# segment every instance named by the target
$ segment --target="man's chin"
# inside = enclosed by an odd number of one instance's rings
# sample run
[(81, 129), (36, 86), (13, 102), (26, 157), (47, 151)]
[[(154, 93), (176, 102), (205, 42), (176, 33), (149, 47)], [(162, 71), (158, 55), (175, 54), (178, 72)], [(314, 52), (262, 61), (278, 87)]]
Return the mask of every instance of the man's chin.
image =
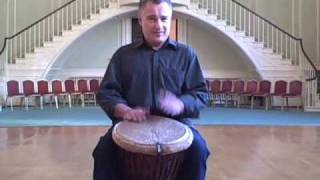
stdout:
[(151, 44), (153, 45), (151, 46), (161, 46), (165, 41), (166, 40), (158, 39), (157, 40), (153, 40)]

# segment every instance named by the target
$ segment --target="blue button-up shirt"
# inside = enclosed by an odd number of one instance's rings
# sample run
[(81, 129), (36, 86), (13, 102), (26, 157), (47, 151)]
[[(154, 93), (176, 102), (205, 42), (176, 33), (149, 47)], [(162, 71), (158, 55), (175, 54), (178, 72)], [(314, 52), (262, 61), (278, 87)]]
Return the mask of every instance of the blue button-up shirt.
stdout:
[[(122, 47), (117, 50), (113, 56), (108, 67), (101, 84), (101, 88), (97, 95), (98, 102), (102, 108), (113, 121), (119, 121), (113, 116), (115, 106), (119, 103), (125, 104), (131, 107), (145, 107), (149, 109), (152, 114), (173, 118), (178, 120), (182, 120), (188, 118), (199, 118), (200, 109), (206, 105), (208, 101), (208, 95), (205, 82), (198, 60), (197, 56), (192, 48), (169, 39), (165, 43), (159, 50), (155, 50), (150, 47), (143, 41), (130, 44)], [(184, 112), (180, 115), (175, 117), (171, 117), (162, 112), (159, 107), (158, 95), (162, 88), (175, 94), (184, 104)]]

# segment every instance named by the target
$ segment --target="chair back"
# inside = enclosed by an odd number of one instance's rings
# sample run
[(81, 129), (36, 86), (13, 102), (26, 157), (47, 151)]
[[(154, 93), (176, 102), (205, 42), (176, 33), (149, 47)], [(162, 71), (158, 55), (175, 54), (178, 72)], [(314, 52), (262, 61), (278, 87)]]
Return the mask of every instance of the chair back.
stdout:
[(289, 84), (289, 94), (293, 95), (298, 96), (302, 95), (302, 82), (298, 80), (293, 80), (295, 81), (291, 81)]
[(34, 88), (34, 82), (30, 80), (27, 80), (23, 81), (23, 92), (25, 96), (27, 96), (31, 95), (35, 93)]
[(55, 80), (53, 81), (52, 82), (52, 93), (56, 95), (61, 94), (63, 92), (62, 87), (62, 82), (59, 80)]
[(279, 80), (275, 82), (274, 93), (272, 94), (276, 95), (280, 95), (278, 96), (285, 94), (287, 91), (287, 82), (283, 80)]
[(74, 80), (69, 79), (64, 81), (65, 87), (65, 91), (69, 93), (71, 93), (75, 92), (75, 84)]
[(84, 92), (88, 92), (88, 90), (87, 81), (83, 79), (79, 79), (81, 80), (78, 80), (77, 85), (78, 83), (78, 91), (84, 93)]
[(214, 80), (212, 81), (211, 81), (210, 85), (210, 89), (213, 94), (219, 93), (221, 90), (221, 81), (219, 80)]
[(247, 84), (246, 91), (244, 92), (249, 93), (253, 93), (257, 92), (257, 83), (258, 85), (257, 81), (253, 80), (251, 80), (247, 82)]
[(236, 93), (240, 93), (244, 92), (244, 81), (242, 80), (238, 80), (234, 82), (234, 87), (233, 92)]
[(14, 80), (11, 80), (7, 82), (7, 92), (9, 97), (15, 96), (20, 94), (19, 91), (19, 85), (18, 81)]
[(90, 92), (98, 93), (96, 92), (98, 92), (100, 88), (99, 81), (96, 79), (92, 79), (89, 81), (90, 87)]
[(271, 82), (267, 80), (263, 80), (259, 82), (259, 93), (264, 94), (270, 93), (271, 87)]
[(230, 80), (226, 80), (222, 81), (222, 88), (221, 92), (223, 93), (227, 93), (231, 92), (232, 88), (232, 81)]
[(41, 80), (37, 82), (38, 88), (38, 93), (41, 95), (49, 94), (49, 88), (48, 81), (44, 80)]

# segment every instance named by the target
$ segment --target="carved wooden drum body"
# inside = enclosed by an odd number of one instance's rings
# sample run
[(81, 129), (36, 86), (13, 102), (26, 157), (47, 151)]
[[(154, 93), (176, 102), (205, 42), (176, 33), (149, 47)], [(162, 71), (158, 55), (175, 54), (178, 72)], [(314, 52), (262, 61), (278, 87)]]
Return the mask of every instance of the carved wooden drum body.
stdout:
[(157, 116), (148, 116), (146, 121), (140, 123), (136, 123), (127, 121), (122, 121), (115, 125), (112, 134), (113, 139), (120, 148), (121, 164), (124, 171), (125, 180), (174, 180), (180, 168), (184, 158), (184, 151), (191, 146), (193, 135), (189, 127), (175, 120), (170, 119)]

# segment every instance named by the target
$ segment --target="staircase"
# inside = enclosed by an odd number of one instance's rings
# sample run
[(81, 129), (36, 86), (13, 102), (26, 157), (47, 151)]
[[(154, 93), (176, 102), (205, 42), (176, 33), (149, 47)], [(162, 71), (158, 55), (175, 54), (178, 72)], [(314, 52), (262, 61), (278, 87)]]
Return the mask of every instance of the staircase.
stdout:
[[(302, 39), (296, 38), (280, 28), (234, 0), (191, 0), (189, 7), (183, 6), (174, 7), (174, 11), (179, 14), (198, 20), (217, 29), (240, 47), (242, 50), (252, 61), (256, 67), (257, 72), (262, 78), (271, 80), (284, 79), (288, 80), (297, 79), (303, 80), (305, 89), (304, 105), (305, 109), (316, 110), (320, 110), (320, 104), (316, 81), (304, 81), (305, 79), (314, 79), (316, 72), (316, 67), (308, 57), (303, 48)], [(6, 78), (25, 79), (35, 79), (44, 78), (51, 68), (57, 57), (77, 38), (94, 26), (103, 21), (121, 14), (136, 10), (137, 6), (123, 6), (119, 7), (119, 1), (103, 0), (72, 0), (56, 10), (24, 29), (12, 36), (5, 39), (6, 43), (1, 51), (0, 57), (1, 61), (0, 68), (2, 77)]]

